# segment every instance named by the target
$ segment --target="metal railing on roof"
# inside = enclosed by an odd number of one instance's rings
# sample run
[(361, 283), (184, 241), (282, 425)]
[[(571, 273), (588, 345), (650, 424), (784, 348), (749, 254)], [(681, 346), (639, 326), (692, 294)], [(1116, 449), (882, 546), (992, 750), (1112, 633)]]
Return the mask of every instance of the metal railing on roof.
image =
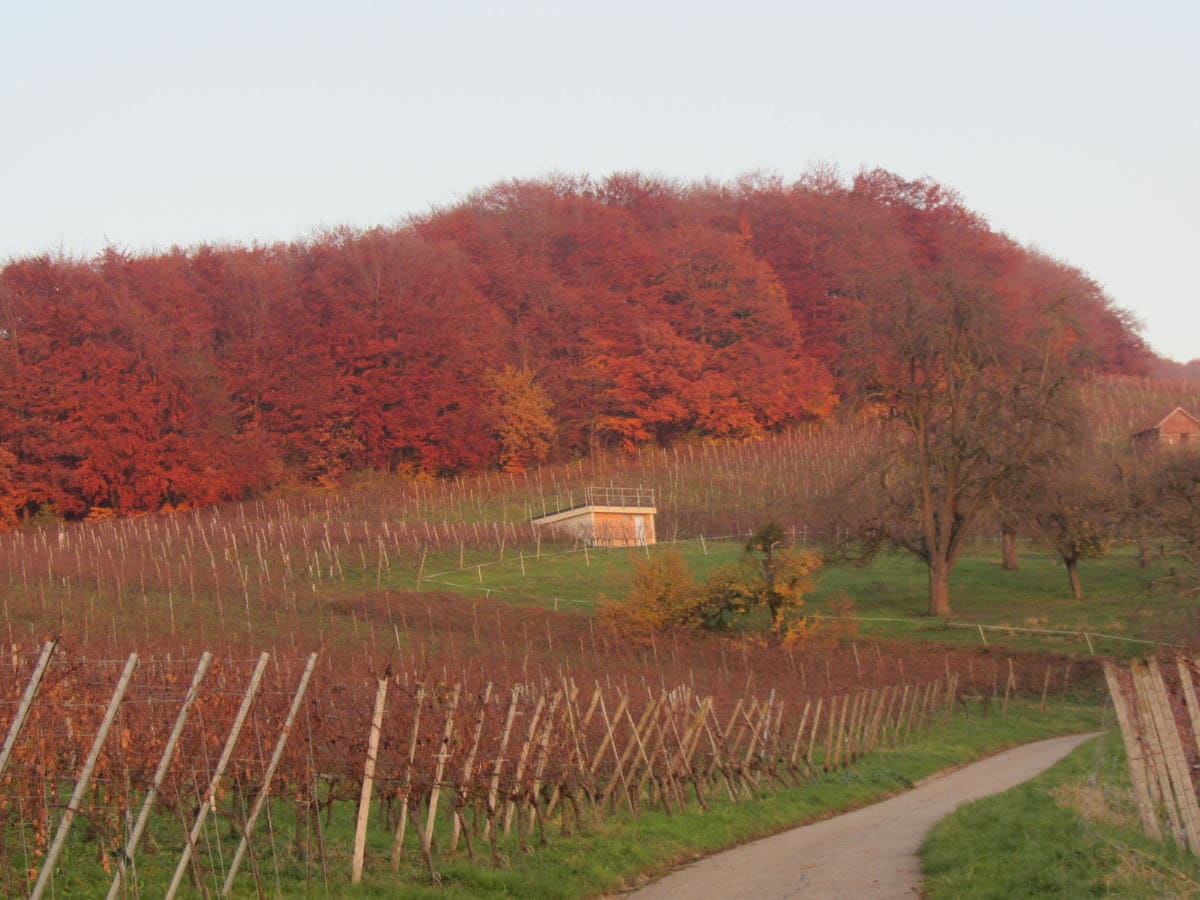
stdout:
[(655, 492), (654, 488), (606, 486), (591, 486), (584, 489), (584, 506), (632, 507), (639, 507), (643, 508), (655, 506)]

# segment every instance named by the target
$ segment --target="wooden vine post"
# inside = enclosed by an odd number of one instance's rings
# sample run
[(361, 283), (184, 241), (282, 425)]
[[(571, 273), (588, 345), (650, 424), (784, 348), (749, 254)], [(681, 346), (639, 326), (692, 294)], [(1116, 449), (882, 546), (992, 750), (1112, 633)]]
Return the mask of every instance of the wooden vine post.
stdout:
[(45, 894), (74, 819), (90, 781), (91, 776), (104, 743), (138, 662), (138, 653), (131, 653), (109, 703), (104, 717), (96, 735), (52, 843), (45, 857), (36, 883), (31, 895), (32, 900), (38, 900)]
[[(623, 786), (630, 814), (636, 817), (637, 813), (630, 792), (628, 780), (625, 774), (623, 760), (618, 753), (612, 722), (609, 718), (603, 696), (601, 696), (600, 707), (606, 730), (605, 743), (611, 748), (615, 765), (615, 771), (612, 777), (601, 793), (599, 800), (595, 805), (596, 809), (602, 812), (605, 810), (611, 791), (619, 778)], [(628, 700), (627, 696), (622, 696), (619, 706), (614, 716), (615, 720), (619, 723), (620, 717), (627, 707)], [(604, 749), (603, 744), (593, 760), (592, 769), (596, 768), (601, 760)]]
[(403, 841), (407, 824), (410, 795), (413, 778), (414, 763), (419, 734), (421, 715), (425, 698), (425, 689), (423, 683), (417, 687), (404, 780), (400, 795), (401, 806), (399, 820), (396, 827), (391, 852), (390, 867), (392, 874), (399, 873), (403, 852)]
[(519, 696), (519, 688), (513, 687), (510, 702), (501, 736), (500, 744), (493, 765), (486, 806), (486, 821), (484, 829), (484, 839), (490, 839), (492, 862), (494, 866), (499, 866), (500, 858), (498, 846), (498, 810), (499, 806), (498, 797), (504, 755), (510, 736)]
[[(539, 743), (537, 759), (534, 766), (532, 778), (532, 786), (528, 796), (531, 816), (527, 833), (532, 836), (533, 826), (537, 824), (541, 838), (541, 843), (545, 843), (543, 818), (538, 804), (544, 771), (549, 750), (550, 739), (557, 721), (556, 711), (564, 696), (565, 690), (558, 690), (553, 697), (545, 721), (544, 729)], [(569, 693), (565, 699), (570, 702)]]
[(421, 836), (421, 847), (423, 856), (429, 870), (431, 881), (435, 884), (441, 884), (441, 878), (435, 869), (432, 857), (433, 836), (443, 775), (450, 750), (450, 742), (453, 732), (453, 725), (461, 691), (461, 684), (455, 683), (447, 710), (445, 724), (437, 758), (436, 767), (429, 800), (427, 821)]
[(187, 836), (187, 840), (166, 895), (167, 900), (171, 900), (178, 890), (192, 857), (193, 852), (209, 812), (214, 809), (217, 791), (238, 739), (253, 700), (257, 693), (270, 655), (264, 651), (259, 658), (243, 697), (234, 721), (213, 774), (201, 800), (201, 805)]
[(514, 773), (505, 812), (504, 829), (505, 836), (510, 833), (513, 815), (516, 810), (515, 802), (523, 775), (530, 748), (535, 736), (542, 711), (545, 705), (545, 696), (539, 696), (530, 720), (527, 736), (520, 752)]
[(459, 785), (455, 793), (454, 802), (454, 813), (450, 843), (451, 853), (457, 850), (460, 833), (465, 833), (469, 858), (474, 858), (474, 850), (469, 827), (466, 822), (463, 810), (466, 804), (468, 785), (473, 771), (475, 758), (480, 741), (493, 686), (492, 682), (488, 681), (481, 699), (480, 708), (475, 724), (470, 750), (464, 763)]
[(388, 679), (377, 679), (377, 688), (369, 737), (358, 811), (351, 868), (351, 884), (357, 884), (361, 882), (365, 856), (366, 837), (380, 734), (388, 687)]
[(47, 666), (58, 642), (58, 637), (54, 640), (45, 642), (41, 654), (28, 683), (17, 712), (11, 724), (0, 754), (0, 776), (5, 771), (15, 743), (23, 727), (30, 708), (39, 688)]
[(273, 751), (272, 756), (264, 773), (261, 787), (245, 823), (242, 836), (229, 868), (222, 890), (222, 897), (229, 897), (232, 892), (233, 884), (247, 849), (258, 819), (270, 795), (271, 782), (284, 751), (292, 728), (317, 660), (318, 654), (314, 651), (310, 655)]
[(181, 736), (192, 706), (198, 694), (199, 687), (211, 663), (212, 654), (206, 651), (201, 656), (188, 691), (178, 713), (172, 730), (165, 745), (149, 789), (144, 798), (138, 817), (118, 859), (113, 879), (107, 896), (108, 900), (116, 900), (122, 889), (128, 865), (132, 862), (141, 838), (147, 825), (160, 788), (170, 766), (175, 749)]

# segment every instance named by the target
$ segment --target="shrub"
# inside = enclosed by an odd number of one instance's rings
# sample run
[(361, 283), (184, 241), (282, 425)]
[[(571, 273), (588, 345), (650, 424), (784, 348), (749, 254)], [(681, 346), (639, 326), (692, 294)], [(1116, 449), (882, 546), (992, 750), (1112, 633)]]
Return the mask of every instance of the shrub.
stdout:
[(661, 554), (637, 563), (631, 589), (624, 599), (614, 601), (600, 594), (597, 617), (629, 636), (644, 638), (673, 626), (694, 628), (701, 624), (704, 596), (681, 553), (673, 548)]
[(806, 633), (809, 626), (796, 616), (813, 587), (813, 576), (822, 565), (818, 555), (782, 547), (782, 530), (772, 522), (753, 536), (741, 561), (717, 568), (704, 584), (698, 584), (681, 554), (676, 549), (638, 563), (631, 590), (624, 600), (616, 601), (600, 596), (599, 618), (629, 635), (644, 637), (670, 627), (703, 628), (711, 630), (730, 630), (753, 611), (764, 607), (769, 611), (771, 631), (794, 642)]

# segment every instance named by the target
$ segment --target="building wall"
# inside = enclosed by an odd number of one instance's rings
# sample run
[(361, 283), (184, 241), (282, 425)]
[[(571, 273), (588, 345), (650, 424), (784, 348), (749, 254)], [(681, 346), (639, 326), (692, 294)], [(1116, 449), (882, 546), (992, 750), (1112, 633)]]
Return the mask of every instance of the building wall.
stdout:
[(549, 529), (558, 534), (589, 543), (593, 543), (594, 533), (594, 526), (592, 512), (587, 509), (580, 509), (554, 516), (551, 521), (536, 523), (541, 527)]
[(1161, 442), (1171, 445), (1195, 442), (1200, 442), (1200, 423), (1181, 413), (1177, 412), (1165, 419), (1159, 429), (1159, 438)]
[(655, 516), (656, 511), (653, 507), (641, 508), (598, 507), (592, 506), (571, 510), (534, 520), (536, 525), (596, 546), (638, 546), (656, 543)]
[(656, 543), (654, 514), (645, 512), (595, 511), (594, 516), (594, 542), (601, 546), (639, 546)]

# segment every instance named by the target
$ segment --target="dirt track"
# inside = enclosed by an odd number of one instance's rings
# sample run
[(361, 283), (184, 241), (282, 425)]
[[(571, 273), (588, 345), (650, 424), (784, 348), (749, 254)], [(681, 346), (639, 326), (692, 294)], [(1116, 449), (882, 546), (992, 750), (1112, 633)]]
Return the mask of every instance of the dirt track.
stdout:
[(919, 846), (932, 826), (962, 803), (1007, 790), (1044, 771), (1092, 735), (1072, 735), (1022, 746), (956, 770), (933, 776), (911, 790), (871, 806), (761, 840), (697, 861), (630, 895), (641, 900), (717, 898), (877, 898), (912, 897), (920, 893)]

